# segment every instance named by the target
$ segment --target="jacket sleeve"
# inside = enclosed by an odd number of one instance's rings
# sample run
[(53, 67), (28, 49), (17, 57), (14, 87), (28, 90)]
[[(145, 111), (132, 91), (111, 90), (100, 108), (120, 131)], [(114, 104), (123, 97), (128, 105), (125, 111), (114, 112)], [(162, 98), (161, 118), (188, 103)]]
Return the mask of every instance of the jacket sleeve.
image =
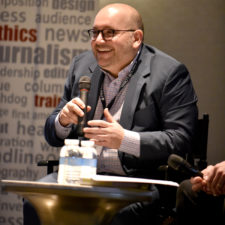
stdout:
[[(84, 75), (88, 75), (90, 76), (92, 75), (92, 71), (90, 68), (91, 66), (96, 67), (96, 61), (91, 51), (86, 51), (75, 57), (74, 58), (69, 69), (68, 76), (64, 86), (64, 92), (60, 101), (57, 107), (47, 119), (45, 124), (44, 131), (45, 138), (46, 140), (51, 146), (60, 147), (64, 145), (64, 140), (61, 139), (57, 137), (55, 129), (55, 119), (57, 115), (66, 104), (75, 97), (80, 95), (78, 85), (80, 77)], [(77, 125), (73, 124), (72, 129), (68, 137), (66, 138), (70, 138), (77, 139), (78, 137), (76, 131), (76, 126)]]
[(139, 159), (128, 154), (119, 153), (125, 170), (128, 174), (140, 176), (145, 176), (149, 174), (153, 175), (158, 167), (163, 164), (167, 164), (168, 156), (172, 153), (178, 154), (182, 156), (191, 151), (192, 143), (198, 118), (197, 99), (189, 73), (185, 66), (179, 63), (171, 67), (167, 75), (160, 78), (159, 71), (154, 71), (154, 66), (152, 72), (153, 76), (151, 82), (152, 86), (156, 87), (150, 97), (154, 111), (146, 109), (145, 110), (140, 117), (145, 118), (146, 122), (150, 118), (154, 117), (152, 114), (156, 114), (155, 115), (154, 123), (156, 127), (152, 130), (148, 129), (139, 132), (141, 139), (141, 146), (140, 155)]
[[(44, 132), (45, 138), (46, 140), (51, 146), (60, 147), (64, 145), (64, 140), (57, 137), (55, 129), (55, 121), (56, 117), (61, 110), (77, 93), (72, 92), (72, 90), (75, 90), (75, 86), (77, 85), (75, 82), (74, 71), (76, 58), (74, 58), (69, 70), (68, 77), (64, 86), (64, 92), (62, 97), (58, 105), (55, 109), (47, 119), (45, 123)], [(68, 138), (75, 138), (75, 134), (74, 130), (75, 128), (75, 124), (74, 126), (73, 124), (72, 129)]]

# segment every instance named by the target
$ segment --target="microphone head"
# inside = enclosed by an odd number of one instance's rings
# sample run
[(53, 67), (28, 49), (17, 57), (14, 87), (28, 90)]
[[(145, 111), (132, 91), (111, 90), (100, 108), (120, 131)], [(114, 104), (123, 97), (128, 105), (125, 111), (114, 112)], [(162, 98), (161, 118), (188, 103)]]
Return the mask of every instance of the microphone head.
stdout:
[(197, 170), (189, 164), (186, 160), (179, 156), (175, 154), (171, 154), (168, 159), (168, 164), (171, 168), (175, 170), (186, 174), (192, 177), (194, 176), (198, 176), (203, 177), (203, 174), (199, 171)]
[(83, 77), (80, 77), (79, 83), (79, 87), (80, 91), (81, 89), (85, 89), (89, 91), (91, 86), (91, 81), (90, 77), (86, 76), (81, 76)]
[(171, 154), (168, 159), (168, 165), (175, 170), (180, 170), (180, 168), (183, 164), (184, 166), (184, 159), (181, 157), (175, 154)]

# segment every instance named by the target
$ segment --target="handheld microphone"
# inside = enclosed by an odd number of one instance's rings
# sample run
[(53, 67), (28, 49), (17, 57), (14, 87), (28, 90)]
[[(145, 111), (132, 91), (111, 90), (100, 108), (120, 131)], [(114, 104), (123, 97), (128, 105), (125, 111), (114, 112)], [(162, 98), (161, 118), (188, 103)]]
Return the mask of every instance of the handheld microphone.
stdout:
[(86, 126), (87, 122), (87, 107), (88, 93), (90, 89), (91, 85), (90, 77), (86, 76), (82, 76), (79, 81), (80, 97), (80, 98), (84, 103), (85, 104), (85, 108), (83, 109), (84, 115), (83, 117), (78, 117), (77, 133), (79, 137), (83, 137), (84, 136), (83, 129)]
[(168, 165), (175, 170), (180, 172), (185, 173), (190, 176), (193, 177), (198, 176), (203, 177), (203, 174), (198, 170), (197, 170), (191, 166), (188, 162), (181, 157), (175, 154), (171, 154), (168, 159)]

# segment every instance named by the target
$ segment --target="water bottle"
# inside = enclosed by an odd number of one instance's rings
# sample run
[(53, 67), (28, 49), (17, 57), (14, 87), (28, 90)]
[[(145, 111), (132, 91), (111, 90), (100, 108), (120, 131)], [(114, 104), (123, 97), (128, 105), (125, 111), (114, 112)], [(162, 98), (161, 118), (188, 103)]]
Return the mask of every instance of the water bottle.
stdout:
[(93, 141), (83, 140), (81, 142), (81, 146), (79, 146), (79, 140), (73, 139), (65, 139), (64, 144), (65, 144), (62, 148), (60, 152), (59, 166), (58, 179), (58, 183), (65, 184), (73, 184), (90, 183), (91, 179), (91, 177), (95, 175), (96, 174), (97, 160), (97, 155), (96, 150), (94, 146), (94, 142)]
[(82, 141), (81, 144), (81, 149), (83, 156), (82, 166), (81, 171), (81, 183), (90, 183), (92, 182), (91, 179), (95, 174), (96, 176), (97, 160), (97, 153), (93, 141)]

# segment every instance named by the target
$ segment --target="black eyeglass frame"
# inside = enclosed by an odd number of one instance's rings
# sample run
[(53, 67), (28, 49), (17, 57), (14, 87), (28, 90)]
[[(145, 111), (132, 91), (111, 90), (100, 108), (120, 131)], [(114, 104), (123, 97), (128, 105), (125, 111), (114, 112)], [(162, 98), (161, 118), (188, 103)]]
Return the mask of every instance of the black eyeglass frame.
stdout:
[[(94, 29), (90, 29), (86, 31), (88, 32), (90, 38), (93, 40), (96, 40), (100, 32), (101, 34), (103, 39), (106, 40), (110, 40), (114, 37), (116, 32), (134, 32), (137, 30), (130, 29), (126, 30), (122, 30), (108, 29), (98, 30)], [(112, 36), (108, 37), (105, 37), (106, 33), (105, 35), (104, 31), (112, 31)], [(94, 32), (95, 31), (97, 32), (95, 37)]]

